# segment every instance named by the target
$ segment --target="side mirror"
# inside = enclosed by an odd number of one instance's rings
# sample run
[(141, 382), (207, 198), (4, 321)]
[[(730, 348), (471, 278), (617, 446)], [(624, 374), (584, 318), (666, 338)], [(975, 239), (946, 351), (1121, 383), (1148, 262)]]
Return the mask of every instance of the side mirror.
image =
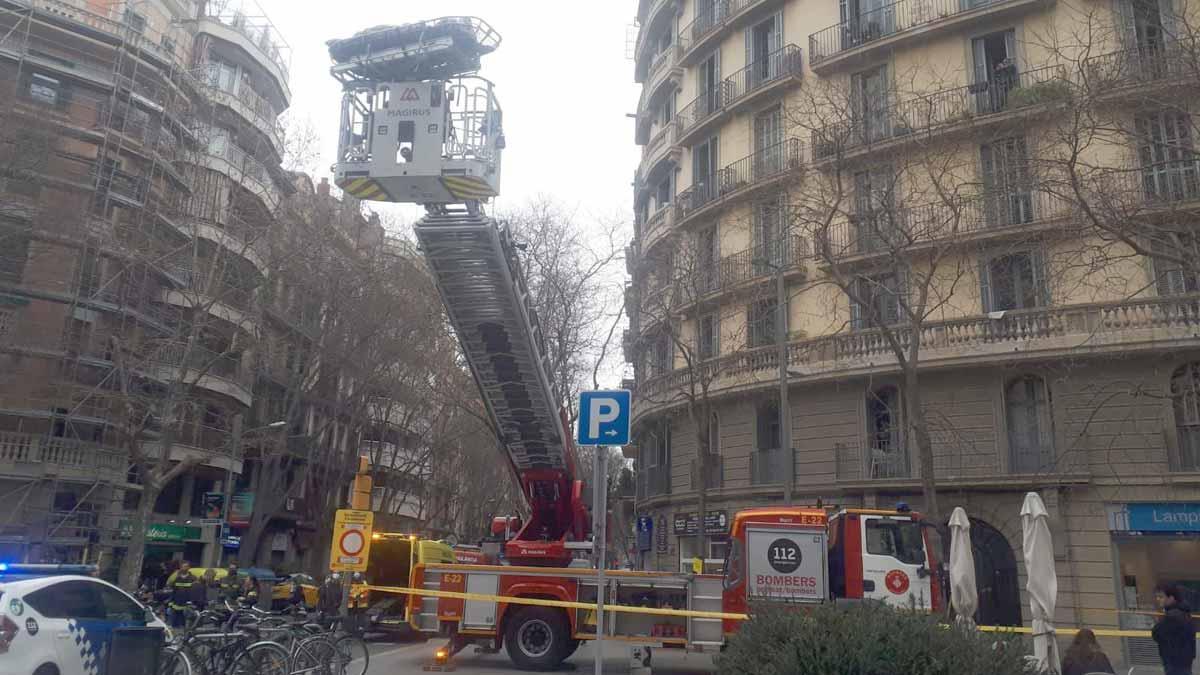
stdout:
[(149, 608), (144, 608), (142, 622), (148, 625), (154, 623), (157, 619), (155, 613)]

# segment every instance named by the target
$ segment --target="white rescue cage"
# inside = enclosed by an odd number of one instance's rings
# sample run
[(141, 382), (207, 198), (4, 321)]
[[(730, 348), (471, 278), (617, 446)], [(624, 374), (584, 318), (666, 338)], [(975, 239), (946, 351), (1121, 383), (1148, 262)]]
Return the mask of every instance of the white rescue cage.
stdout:
[(334, 64), (330, 71), (344, 85), (337, 161), (333, 168), (336, 184), (351, 195), (366, 200), (428, 204), (469, 203), (483, 201), (499, 193), (501, 152), (505, 146), (502, 113), (491, 82), (476, 75), (482, 56), (498, 48), (500, 36), (480, 19), (466, 17), (452, 17), (394, 27), (376, 27), (328, 44)]

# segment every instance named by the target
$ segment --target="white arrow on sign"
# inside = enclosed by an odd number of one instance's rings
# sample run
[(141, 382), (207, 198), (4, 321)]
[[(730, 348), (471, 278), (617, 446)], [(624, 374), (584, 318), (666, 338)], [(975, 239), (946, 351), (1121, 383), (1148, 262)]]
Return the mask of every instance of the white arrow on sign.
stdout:
[(610, 436), (615, 436), (619, 433), (615, 430), (608, 430), (610, 431), (604, 432), (605, 435)]

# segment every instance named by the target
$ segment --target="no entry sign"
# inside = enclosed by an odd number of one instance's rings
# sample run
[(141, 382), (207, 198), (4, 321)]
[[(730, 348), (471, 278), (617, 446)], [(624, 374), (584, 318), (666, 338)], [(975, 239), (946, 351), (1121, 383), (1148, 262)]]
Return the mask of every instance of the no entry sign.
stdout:
[(373, 513), (369, 511), (342, 509), (337, 511), (334, 527), (330, 559), (330, 569), (334, 571), (351, 572), (366, 572), (371, 540), (373, 521)]

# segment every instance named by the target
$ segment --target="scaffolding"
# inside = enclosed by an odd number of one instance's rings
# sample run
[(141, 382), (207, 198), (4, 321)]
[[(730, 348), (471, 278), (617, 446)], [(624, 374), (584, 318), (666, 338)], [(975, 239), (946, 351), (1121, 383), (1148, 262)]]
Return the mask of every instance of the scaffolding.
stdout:
[[(153, 404), (164, 388), (145, 385), (197, 373), (192, 382), (227, 380), (246, 394), (225, 409), (240, 411), (249, 403), (250, 382), (239, 358), (248, 339), (241, 330), (209, 331), (201, 305), (253, 311), (249, 290), (236, 284), (245, 262), (204, 250), (191, 216), (220, 189), (203, 168), (218, 154), (227, 173), (257, 176), (273, 190), (277, 178), (250, 154), (228, 143), (216, 152), (201, 120), (213, 114), (204, 53), (192, 59), (186, 17), (154, 17), (145, 1), (112, 2), (106, 11), (61, 0), (0, 0), (0, 67), (10, 88), (0, 106), (0, 127), (16, 131), (0, 138), (11, 147), (43, 141), (47, 152), (38, 166), (0, 172), (0, 242), (11, 237), (23, 258), (0, 267), (0, 374), (0, 415), (0, 497), (13, 506), (0, 517), (0, 552), (30, 562), (94, 562), (101, 551), (119, 545), (129, 532), (122, 516), (139, 489), (129, 454), (128, 420), (135, 411), (145, 419), (136, 441), (149, 448), (166, 423), (176, 441), (212, 453), (230, 453), (229, 418), (202, 401), (186, 401), (179, 420), (159, 420)], [(285, 75), (286, 61), (265, 32), (253, 32), (243, 19), (230, 19), (235, 29), (250, 37)], [(222, 214), (237, 207), (227, 184)], [(270, 200), (261, 216), (270, 219)]]

